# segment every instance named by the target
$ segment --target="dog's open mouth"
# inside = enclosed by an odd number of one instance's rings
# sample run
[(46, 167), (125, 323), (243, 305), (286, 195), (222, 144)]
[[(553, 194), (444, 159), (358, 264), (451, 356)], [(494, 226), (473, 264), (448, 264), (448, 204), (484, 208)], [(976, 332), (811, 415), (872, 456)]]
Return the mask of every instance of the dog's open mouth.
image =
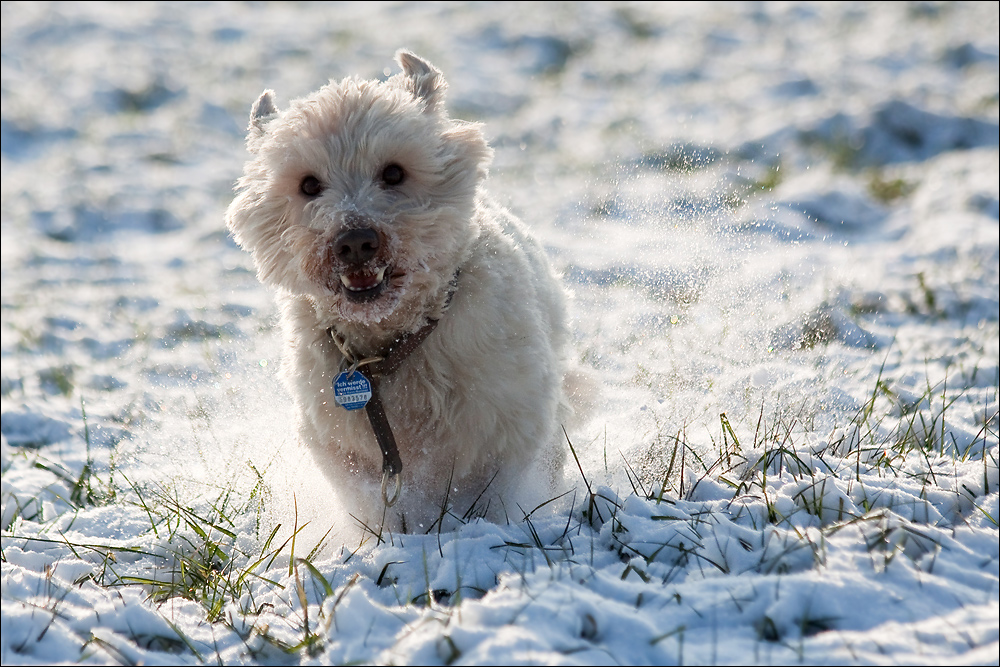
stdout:
[(348, 299), (357, 302), (365, 302), (377, 298), (382, 292), (386, 283), (386, 276), (389, 272), (387, 266), (375, 271), (365, 270), (340, 274), (340, 280), (343, 287), (343, 292)]

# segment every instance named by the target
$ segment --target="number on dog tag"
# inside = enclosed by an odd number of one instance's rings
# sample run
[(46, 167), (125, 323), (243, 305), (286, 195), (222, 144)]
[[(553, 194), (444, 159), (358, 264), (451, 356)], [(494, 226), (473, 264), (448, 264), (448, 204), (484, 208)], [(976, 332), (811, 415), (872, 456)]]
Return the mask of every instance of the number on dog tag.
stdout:
[(334, 399), (336, 403), (347, 410), (357, 410), (363, 408), (372, 397), (372, 384), (359, 370), (352, 373), (345, 371), (339, 374), (333, 383)]

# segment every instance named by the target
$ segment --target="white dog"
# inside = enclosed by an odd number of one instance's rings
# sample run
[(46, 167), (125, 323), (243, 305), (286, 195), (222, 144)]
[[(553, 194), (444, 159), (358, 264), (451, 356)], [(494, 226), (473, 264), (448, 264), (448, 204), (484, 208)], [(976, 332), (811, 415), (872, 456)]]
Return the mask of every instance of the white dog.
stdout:
[(568, 411), (563, 387), (568, 339), (564, 293), (542, 250), (517, 219), (487, 198), (482, 186), (492, 155), (479, 125), (450, 119), (443, 106), (446, 85), (440, 70), (409, 52), (399, 51), (396, 58), (403, 71), (383, 82), (351, 78), (331, 83), (279, 113), (269, 89), (252, 107), (247, 145), (251, 153), (226, 219), (236, 241), (252, 253), (260, 280), (277, 289), (285, 341), (283, 375), (297, 407), (299, 433), (350, 513), (371, 529), (427, 531), (443, 516), (515, 519), (534, 507), (522, 503), (548, 499), (563, 464), (561, 425)]

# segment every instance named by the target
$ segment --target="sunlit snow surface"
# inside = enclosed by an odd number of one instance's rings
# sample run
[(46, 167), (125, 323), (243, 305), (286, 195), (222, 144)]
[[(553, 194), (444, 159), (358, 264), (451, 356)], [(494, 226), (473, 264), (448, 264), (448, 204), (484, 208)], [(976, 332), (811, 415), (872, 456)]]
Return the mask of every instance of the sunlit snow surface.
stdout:
[[(458, 3), (2, 4), (2, 659), (4, 664), (163, 663), (669, 664), (674, 663), (994, 663), (1000, 650), (998, 570), (998, 380), (999, 312), (998, 4)], [(273, 302), (225, 231), (223, 213), (244, 160), (243, 131), (250, 104), (264, 88), (276, 89), (280, 105), (343, 76), (386, 77), (399, 47), (411, 48), (445, 71), (453, 116), (482, 121), (496, 152), (489, 190), (532, 225), (571, 292), (577, 358), (595, 380), (594, 404), (569, 431), (580, 466), (569, 456), (565, 482), (575, 491), (539, 509), (511, 507), (504, 526), (477, 521), (431, 534), (373, 536), (338, 511), (334, 496), (295, 442), (290, 402), (274, 376), (281, 359)]]

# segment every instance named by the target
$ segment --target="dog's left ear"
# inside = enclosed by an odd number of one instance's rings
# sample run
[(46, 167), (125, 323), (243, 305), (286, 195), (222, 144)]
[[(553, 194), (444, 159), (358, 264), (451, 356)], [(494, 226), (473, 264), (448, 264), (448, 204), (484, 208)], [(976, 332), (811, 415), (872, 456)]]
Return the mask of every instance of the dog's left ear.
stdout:
[(252, 106), (246, 141), (249, 151), (255, 153), (266, 131), (266, 124), (278, 115), (278, 110), (274, 103), (274, 90), (266, 89)]
[(424, 100), (426, 113), (436, 112), (443, 102), (447, 88), (442, 72), (425, 60), (408, 51), (400, 49), (396, 54), (396, 59), (408, 80), (408, 86), (415, 96)]

